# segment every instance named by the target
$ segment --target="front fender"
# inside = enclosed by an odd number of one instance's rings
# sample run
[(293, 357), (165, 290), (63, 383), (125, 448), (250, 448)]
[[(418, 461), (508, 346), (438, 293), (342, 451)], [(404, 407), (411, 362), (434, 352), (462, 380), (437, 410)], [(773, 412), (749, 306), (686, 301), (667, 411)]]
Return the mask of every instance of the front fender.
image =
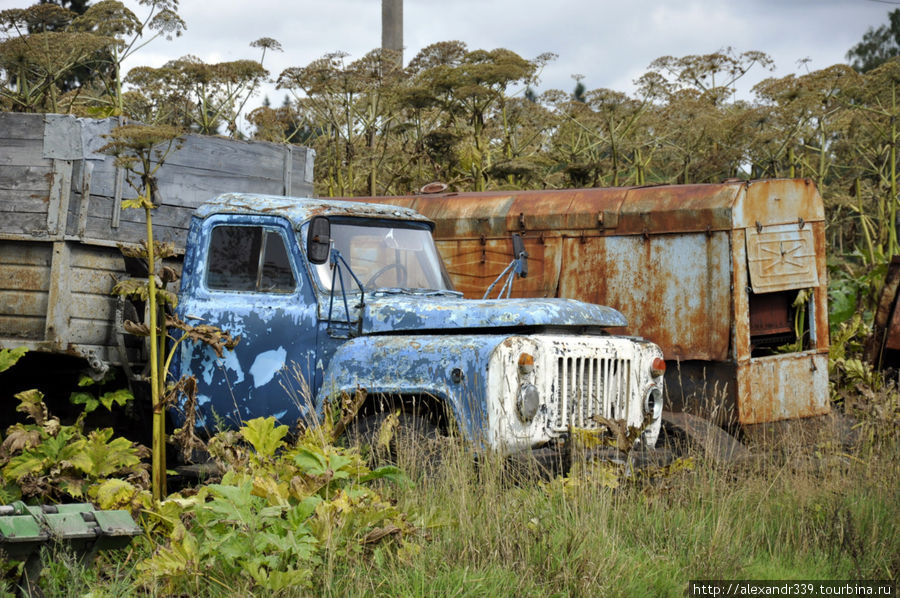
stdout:
[(327, 366), (319, 392), (319, 406), (327, 399), (345, 392), (351, 394), (360, 386), (370, 394), (399, 395), (430, 395), (442, 400), (455, 417), (460, 429), (477, 446), (482, 445), (487, 421), (487, 368), (492, 352), (507, 337), (502, 335), (453, 336), (359, 336), (338, 348)]

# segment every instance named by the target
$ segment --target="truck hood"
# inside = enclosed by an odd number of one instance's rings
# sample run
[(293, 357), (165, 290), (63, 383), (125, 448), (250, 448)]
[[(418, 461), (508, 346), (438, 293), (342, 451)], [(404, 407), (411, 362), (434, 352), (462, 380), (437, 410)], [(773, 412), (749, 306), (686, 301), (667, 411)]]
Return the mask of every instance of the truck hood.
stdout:
[(569, 299), (509, 299), (475, 300), (444, 296), (391, 294), (368, 297), (362, 325), (362, 334), (374, 334), (404, 331), (421, 331), (548, 326), (579, 327), (583, 326), (602, 327), (618, 327), (627, 325), (627, 321), (621, 313), (612, 308)]

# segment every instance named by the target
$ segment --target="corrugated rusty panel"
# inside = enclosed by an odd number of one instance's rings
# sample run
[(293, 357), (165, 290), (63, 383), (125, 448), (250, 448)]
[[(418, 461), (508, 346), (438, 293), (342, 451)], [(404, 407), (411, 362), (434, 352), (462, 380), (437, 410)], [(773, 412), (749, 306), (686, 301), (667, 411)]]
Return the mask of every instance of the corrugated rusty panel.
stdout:
[(435, 237), (439, 239), (452, 239), (495, 238), (507, 236), (506, 217), (513, 200), (512, 196), (507, 193), (502, 195), (492, 194), (468, 194), (462, 195), (450, 194), (417, 196), (412, 198), (361, 198), (362, 202), (374, 199), (380, 202), (404, 206), (408, 205), (423, 214), (435, 223)]
[(739, 422), (746, 425), (827, 414), (830, 410), (828, 387), (828, 354), (810, 351), (802, 353), (784, 354), (752, 359), (738, 366), (738, 408)]
[(513, 232), (530, 231), (580, 231), (587, 235), (596, 234), (601, 230), (614, 230), (618, 223), (618, 214), (629, 188), (594, 188), (551, 191), (518, 192), (507, 216), (507, 231)]
[[(828, 353), (830, 342), (827, 297), (828, 287), (826, 257), (825, 222), (821, 221), (812, 224), (816, 261), (816, 268), (819, 285), (815, 288), (813, 301), (815, 342), (816, 349), (821, 353)], [(821, 198), (816, 194), (820, 206)]]
[(622, 206), (616, 230), (616, 234), (644, 234), (730, 230), (732, 226), (732, 206), (743, 188), (743, 183), (725, 183), (697, 185), (672, 185), (630, 189)]
[(824, 205), (814, 183), (809, 179), (774, 179), (770, 180), (753, 181), (747, 184), (746, 192), (740, 195), (734, 205), (733, 224), (735, 228), (745, 228), (756, 227), (758, 223), (762, 225), (781, 224), (801, 221), (808, 222), (824, 222)]
[(44, 338), (45, 318), (47, 307), (47, 296), (50, 283), (50, 267), (53, 247), (48, 243), (33, 243), (0, 241), (0, 337), (6, 337), (39, 340)]
[(818, 274), (816, 268), (816, 255), (812, 227), (808, 223), (775, 225), (746, 228), (746, 237), (749, 274), (752, 288), (755, 293), (766, 293), (786, 290), (818, 287)]
[[(751, 355), (749, 311), (749, 297), (747, 292), (734, 292), (732, 298), (733, 302), (732, 315), (733, 320), (732, 345), (732, 359), (740, 363), (749, 360)], [(746, 258), (745, 229), (737, 229), (732, 232), (731, 236), (732, 258), (732, 289), (739, 290), (749, 288), (749, 283), (746, 264)]]
[[(436, 243), (457, 291), (462, 291), (467, 298), (481, 298), (488, 287), (509, 264), (512, 258), (511, 242), (509, 238), (487, 240), (463, 239), (459, 240), (447, 239)], [(534, 237), (524, 237), (525, 247), (529, 255), (528, 261), (529, 273), (527, 277), (518, 279), (514, 282), (513, 295), (517, 297), (555, 297), (559, 278), (562, 240), (558, 237), (547, 237), (542, 239)]]
[(660, 346), (668, 359), (695, 360), (726, 360), (728, 356), (731, 321), (731, 259), (727, 232), (710, 234), (657, 235), (648, 237), (632, 236), (569, 238), (564, 240), (559, 296), (573, 298), (609, 306), (620, 310), (628, 320), (627, 332), (647, 338)]

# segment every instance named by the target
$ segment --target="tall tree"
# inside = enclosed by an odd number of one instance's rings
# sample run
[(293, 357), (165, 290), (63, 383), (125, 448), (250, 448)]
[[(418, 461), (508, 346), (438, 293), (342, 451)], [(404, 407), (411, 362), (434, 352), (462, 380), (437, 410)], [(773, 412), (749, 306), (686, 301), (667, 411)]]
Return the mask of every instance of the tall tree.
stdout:
[(892, 57), (900, 55), (900, 9), (896, 9), (888, 13), (889, 23), (881, 25), (877, 28), (871, 28), (863, 35), (863, 39), (849, 50), (846, 55), (853, 68), (860, 72), (867, 72), (879, 66)]

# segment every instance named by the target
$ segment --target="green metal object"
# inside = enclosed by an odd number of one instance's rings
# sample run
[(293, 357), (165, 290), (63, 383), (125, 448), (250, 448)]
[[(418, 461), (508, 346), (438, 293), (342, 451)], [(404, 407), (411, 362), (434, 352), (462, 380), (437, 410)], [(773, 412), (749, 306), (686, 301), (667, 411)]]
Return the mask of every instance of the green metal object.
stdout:
[(128, 512), (121, 510), (95, 510), (90, 503), (55, 505), (28, 506), (21, 502), (16, 502), (9, 505), (0, 506), (0, 548), (9, 560), (25, 561), (22, 583), (20, 587), (24, 595), (30, 595), (41, 569), (40, 548), (46, 544), (55, 543), (69, 548), (84, 562), (90, 562), (99, 550), (121, 548), (127, 546), (133, 537), (143, 532)]

